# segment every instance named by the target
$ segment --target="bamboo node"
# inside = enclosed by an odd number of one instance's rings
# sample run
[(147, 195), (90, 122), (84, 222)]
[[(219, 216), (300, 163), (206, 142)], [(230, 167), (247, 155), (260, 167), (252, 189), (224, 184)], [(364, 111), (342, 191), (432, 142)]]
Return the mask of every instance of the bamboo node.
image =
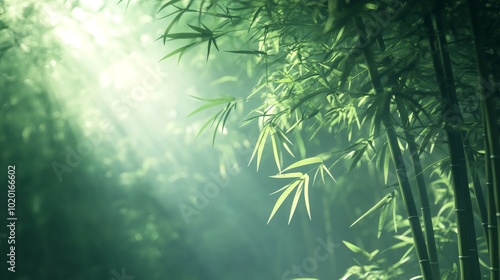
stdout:
[(492, 271), (496, 272), (500, 270), (498, 268), (490, 267), (489, 266), (489, 270)]
[[(460, 209), (456, 208), (455, 211), (456, 212), (465, 212), (465, 209)], [(498, 213), (497, 214), (498, 216)]]
[(500, 155), (492, 155), (494, 154), (490, 155), (491, 160), (492, 159), (496, 159), (500, 158)]
[(470, 259), (470, 256), (459, 256), (459, 259)]
[(425, 262), (426, 263), (430, 261), (427, 259), (422, 259), (418, 261), (420, 262), (418, 263), (424, 263)]
[(497, 229), (497, 227), (498, 226), (494, 225), (489, 224), (488, 227), (488, 229)]

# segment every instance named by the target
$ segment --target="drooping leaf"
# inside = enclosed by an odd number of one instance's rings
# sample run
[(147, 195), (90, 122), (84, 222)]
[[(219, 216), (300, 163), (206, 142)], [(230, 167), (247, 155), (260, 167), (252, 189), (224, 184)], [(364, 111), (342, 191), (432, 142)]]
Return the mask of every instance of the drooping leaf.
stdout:
[(233, 51), (225, 51), (227, 52), (239, 54), (243, 54), (260, 55), (267, 55), (267, 53), (262, 51), (256, 50), (237, 50)]
[(231, 102), (235, 100), (234, 97), (228, 96), (229, 97), (217, 98), (203, 98), (192, 96), (194, 98), (203, 101), (208, 102), (208, 104), (203, 105), (200, 107), (191, 112), (187, 117), (190, 117), (207, 109), (212, 107)]
[(250, 159), (249, 164), (250, 164), (255, 156), (257, 156), (257, 171), (259, 167), (262, 155), (267, 138), (268, 135), (270, 130), (270, 125), (265, 125), (267, 126), (264, 126), (259, 135), (259, 137), (255, 146), (254, 150)]
[(309, 176), (310, 175), (306, 174), (304, 176), (304, 199), (307, 212), (308, 214), (310, 220), (311, 218), (311, 214), (309, 196)]
[(301, 172), (294, 172), (292, 173), (280, 174), (271, 176), (269, 177), (274, 178), (282, 179), (289, 178), (298, 178), (302, 177), (303, 173)]
[(157, 13), (161, 12), (161, 11), (169, 6), (174, 4), (182, 0), (172, 0), (168, 2), (161, 6), (160, 9), (158, 9)]
[[(326, 171), (327, 173), (331, 178), (335, 183), (336, 181), (334, 177), (333, 177), (328, 168), (324, 165), (322, 165), (322, 169)], [(323, 181), (324, 183), (324, 179), (323, 177)]]
[(387, 216), (389, 207), (388, 205), (390, 204), (385, 204), (382, 206), (382, 210), (380, 214), (378, 227), (378, 231), (377, 238), (380, 238), (382, 232), (385, 225), (385, 223)]
[(285, 190), (280, 196), (276, 202), (271, 213), (267, 223), (268, 224), (276, 213), (284, 201), (288, 196), (298, 185), (301, 181), (299, 178), (290, 184), (286, 186), (288, 186)]
[(198, 44), (198, 42), (194, 42), (182, 47), (175, 50), (171, 52), (159, 60), (162, 61), (177, 54), (180, 54), (180, 56), (187, 50), (197, 44)]
[(288, 223), (289, 225), (294, 214), (299, 200), (303, 189), (304, 184), (304, 180), (300, 180), (300, 182), (296, 191), (292, 204), (289, 217)]
[(280, 172), (281, 172), (281, 168), (280, 159), (279, 151), (277, 145), (276, 141), (277, 142), (276, 138), (275, 133), (271, 133), (271, 140), (273, 153), (276, 165), (279, 171)]
[(355, 253), (359, 253), (364, 255), (369, 258), (370, 256), (370, 254), (366, 251), (355, 245), (351, 243), (346, 241), (342, 241), (348, 249)]
[(288, 170), (312, 164), (322, 163), (323, 162), (321, 158), (317, 157), (313, 157), (309, 158), (306, 158), (294, 163), (283, 170), (283, 172), (284, 172)]
[(393, 191), (385, 196), (371, 208), (360, 217), (354, 222), (349, 226), (352, 227), (364, 218), (373, 213), (380, 208), (384, 206), (390, 202), (393, 199), (394, 193)]

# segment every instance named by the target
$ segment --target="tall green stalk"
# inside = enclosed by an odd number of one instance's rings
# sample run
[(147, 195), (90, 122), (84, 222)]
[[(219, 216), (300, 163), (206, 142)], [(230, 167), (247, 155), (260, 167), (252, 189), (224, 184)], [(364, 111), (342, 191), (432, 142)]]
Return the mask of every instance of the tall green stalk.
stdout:
[(444, 35), (444, 25), (441, 13), (442, 6), (440, 1), (435, 13), (436, 32), (434, 28), (430, 10), (430, 4), (427, 0), (427, 3), (422, 5), (424, 12), (424, 24), (427, 32), (434, 66), (443, 104), (443, 118), (445, 122), (445, 132), (448, 140), (448, 144), (450, 155), (452, 182), (454, 193), (455, 208), (457, 219), (457, 229), (461, 279), (480, 279), (480, 272), (472, 209), (468, 184), (467, 168), (461, 132), (455, 126), (455, 121), (462, 122), (462, 117), (460, 109), (454, 89), (454, 82), (446, 39)]
[(438, 257), (434, 232), (431, 212), (429, 200), (427, 193), (426, 185), (421, 162), (419, 155), (419, 151), (413, 135), (408, 131), (409, 125), (409, 118), (404, 104), (396, 97), (396, 102), (405, 131), (405, 137), (407, 140), (408, 148), (411, 155), (414, 172), (416, 175), (416, 179), (420, 200), (422, 205), (421, 208), (424, 224), (425, 233), (427, 244), (427, 248), (433, 273), (435, 279), (441, 279)]
[[(411, 230), (413, 234), (414, 243), (422, 274), (424, 280), (434, 279), (426, 247), (426, 245), (413, 195), (411, 189), (401, 150), (399, 148), (398, 137), (393, 124), (391, 120), (391, 116), (388, 109), (382, 116), (382, 122), (386, 130), (386, 135), (393, 163), (396, 169), (396, 174), (406, 209)], [(385, 95), (382, 83), (370, 46), (363, 47), (363, 52), (368, 68), (369, 74), (374, 91), (379, 96)], [(360, 30), (365, 31), (364, 24), (360, 17), (355, 17), (355, 24)], [(388, 99), (387, 104), (383, 105), (389, 109), (390, 103), (390, 99)]]
[[(490, 271), (490, 280), (500, 280), (500, 260), (499, 253), (498, 224), (496, 218), (496, 209), (494, 193), (494, 186), (493, 181), (491, 161), (489, 160), (491, 154), (489, 149), (489, 145), (487, 137), (485, 137), (485, 156), (486, 154), (485, 166), (486, 184), (488, 192), (488, 220), (489, 240), (488, 244), (490, 265), (489, 269)], [(483, 122), (484, 125), (484, 119)]]
[[(495, 226), (496, 232), (496, 240), (492, 240), (497, 243), (496, 249), (491, 247), (490, 254), (496, 251), (500, 251), (500, 233), (496, 228), (500, 221), (500, 141), (497, 123), (497, 112), (495, 108), (495, 104), (493, 88), (488, 82), (488, 70), (486, 60), (484, 53), (484, 44), (482, 39), (485, 34), (483, 34), (479, 18), (478, 7), (480, 5), (479, 1), (472, 0), (468, 0), (469, 11), (470, 15), (473, 35), (474, 39), (475, 53), (477, 61), (477, 67), (480, 89), (481, 108), (484, 126), (486, 136), (487, 148), (489, 155), (486, 159), (486, 163), (488, 174), (491, 178), (492, 188), (491, 186), (489, 195), (494, 197), (495, 208), (490, 206), (490, 210), (496, 211), (496, 224)], [(491, 268), (496, 269), (495, 273), (498, 280), (498, 270), (500, 263), (497, 256), (497, 260), (492, 263)]]
[[(417, 187), (421, 204), (421, 210), (424, 223), (424, 231), (426, 239), (427, 249), (431, 266), (433, 273), (434, 279), (441, 279), (437, 250), (430, 206), (423, 170), (419, 155), (419, 150), (413, 134), (409, 132), (410, 125), (408, 113), (406, 107), (396, 93), (395, 98), (397, 107), (403, 127), (406, 140), (411, 157), (414, 171), (416, 177)], [(388, 75), (391, 79), (391, 86), (398, 91), (401, 92), (401, 87), (395, 75)], [(386, 46), (381, 33), (377, 38), (377, 43), (381, 51), (385, 52)], [(391, 69), (391, 59), (387, 56), (383, 61), (384, 66), (388, 69)]]

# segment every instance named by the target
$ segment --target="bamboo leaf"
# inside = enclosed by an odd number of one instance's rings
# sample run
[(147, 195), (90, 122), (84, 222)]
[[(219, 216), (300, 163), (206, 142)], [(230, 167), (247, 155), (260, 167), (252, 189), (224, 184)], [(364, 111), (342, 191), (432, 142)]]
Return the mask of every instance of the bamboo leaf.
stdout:
[(321, 163), (323, 162), (321, 158), (317, 157), (313, 157), (309, 158), (306, 158), (294, 163), (283, 170), (283, 172), (287, 171), (288, 170), (312, 164)]
[(159, 60), (162, 61), (166, 59), (179, 53), (181, 54), (193, 46), (197, 44), (197, 42), (194, 42), (182, 47), (175, 50), (171, 52)]
[(270, 176), (272, 178), (284, 179), (287, 178), (299, 178), (303, 176), (303, 173), (301, 172), (293, 172), (291, 173), (281, 174)]
[(160, 12), (167, 7), (176, 3), (180, 1), (181, 0), (174, 0), (170, 1), (164, 4), (157, 12), (158, 13)]
[(391, 192), (385, 196), (371, 208), (366, 212), (352, 224), (351, 225), (350, 227), (352, 227), (364, 218), (373, 213), (377, 210), (385, 205), (390, 202), (390, 201), (393, 197), (393, 193)]
[(267, 139), (268, 133), (269, 135), (270, 127), (268, 126), (266, 126), (265, 130), (264, 128), (264, 133), (263, 137), (261, 141), (261, 146), (260, 144), (258, 150), (257, 155), (257, 171), (259, 168), (260, 164), (264, 148)]
[[(323, 171), (324, 169), (330, 177), (331, 177), (334, 182), (337, 182), (332, 175), (329, 170), (325, 165), (321, 166), (323, 167)], [(323, 181), (324, 183), (324, 179), (323, 177)]]
[(212, 37), (213, 33), (212, 31), (208, 29), (204, 29), (190, 24), (187, 24), (189, 27), (195, 31), (200, 32), (198, 33), (205, 35), (203, 36), (207, 36)]
[(239, 54), (243, 54), (260, 55), (267, 55), (267, 53), (262, 51), (256, 50), (240, 50), (236, 51), (225, 51), (227, 52)]
[(351, 243), (346, 241), (342, 241), (348, 249), (355, 253), (359, 253), (364, 255), (369, 258), (370, 256), (370, 254), (366, 251), (355, 245)]
[(289, 187), (290, 184), (289, 184), (285, 185), (285, 186), (281, 188), (276, 191), (273, 192), (269, 195), (273, 195), (280, 192)]
[(380, 238), (382, 232), (384, 227), (388, 212), (389, 206), (388, 208), (388, 204), (384, 204), (382, 208), (382, 210), (379, 219), (378, 229), (378, 233), (377, 238)]
[(198, 138), (201, 134), (206, 128), (207, 126), (208, 128), (208, 124), (212, 123), (212, 124), (222, 111), (219, 111), (219, 112), (206, 121), (202, 126), (198, 132), (195, 138)]
[(282, 144), (287, 152), (293, 157), (295, 157), (288, 145), (287, 143), (283, 142), (282, 143)]
[(251, 28), (257, 18), (259, 14), (263, 8), (262, 6), (258, 8), (254, 14), (250, 25), (249, 28)]
[(218, 101), (209, 103), (201, 106), (190, 113), (187, 117), (190, 117), (200, 112), (212, 107), (217, 106), (228, 102), (224, 100), (222, 101)]
[(264, 135), (264, 131), (266, 128), (265, 126), (263, 130), (261, 130), (261, 131), (258, 138), (255, 146), (251, 157), (249, 162), (249, 166), (252, 161), (255, 155), (257, 154), (258, 148), (259, 147), (261, 142), (262, 142), (262, 139)]
[(192, 39), (199, 38), (207, 36), (206, 35), (198, 33), (194, 33), (184, 32), (182, 33), (172, 33), (164, 35), (164, 37), (174, 39)]
[(276, 202), (274, 206), (267, 223), (268, 224), (276, 213), (277, 211), (284, 201), (288, 196), (297, 186), (301, 181), (302, 180), (297, 180), (293, 182), (292, 182), (281, 195)]
[(360, 160), (364, 154), (368, 146), (366, 145), (365, 144), (360, 150), (356, 151), (354, 156), (353, 158), (353, 162), (352, 162), (350, 167), (348, 171), (349, 172), (350, 172), (355, 168), (357, 164)]
[(191, 97), (201, 101), (209, 102), (212, 103), (216, 102), (223, 103), (235, 101), (235, 98), (231, 96), (227, 95), (219, 98), (204, 98), (190, 95)]
[(309, 218), (311, 221), (311, 214), (309, 196), (309, 176), (310, 175), (306, 174), (304, 176), (304, 199)]
[(288, 224), (290, 224), (290, 223), (295, 211), (299, 200), (303, 189), (304, 184), (304, 180), (300, 180), (300, 182), (296, 191), (292, 204), (289, 217)]
[(280, 173), (281, 173), (281, 169), (279, 153), (276, 141), (276, 138), (275, 133), (271, 133), (271, 139), (273, 154), (275, 161), (277, 167)]

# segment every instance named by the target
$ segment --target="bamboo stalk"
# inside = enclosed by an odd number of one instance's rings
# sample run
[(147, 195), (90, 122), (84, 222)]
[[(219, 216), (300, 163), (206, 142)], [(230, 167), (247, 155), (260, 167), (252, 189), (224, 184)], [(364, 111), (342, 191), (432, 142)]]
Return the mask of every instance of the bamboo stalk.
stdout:
[(488, 216), (487, 203), (485, 199), (478, 173), (473, 170), (476, 163), (471, 147), (469, 139), (464, 139), (464, 148), (468, 169), (470, 172), (472, 179), (472, 183), (480, 218), (484, 236), (487, 243), (489, 243), (488, 220)]
[[(420, 223), (418, 213), (409, 182), (402, 153), (399, 147), (397, 134), (390, 118), (390, 114), (384, 114), (382, 120), (384, 126), (386, 130), (386, 134), (393, 163), (396, 169), (396, 174), (404, 202), (407, 212), (411, 230), (412, 230), (414, 243), (422, 274), (424, 280), (433, 279), (433, 275), (429, 260), (424, 237)], [(381, 80), (369, 45), (363, 48), (363, 52), (368, 68), (369, 75), (371, 80), (372, 86), (376, 94), (380, 96), (385, 94)], [(355, 24), (360, 30), (365, 31), (364, 24), (360, 17), (355, 17)], [(385, 105), (390, 107), (390, 102)]]
[(425, 235), (427, 243), (427, 249), (429, 253), (430, 263), (432, 268), (434, 279), (441, 279), (438, 257), (434, 232), (431, 211), (422, 166), (419, 155), (417, 146), (413, 135), (407, 131), (409, 125), (408, 114), (404, 105), (396, 97), (396, 102), (405, 131), (405, 137), (407, 140), (408, 148), (411, 155), (414, 171), (416, 175), (417, 187), (421, 203), (422, 204), (421, 209), (424, 223)]
[[(497, 232), (496, 237), (491, 240), (497, 244), (496, 248), (491, 248), (490, 254), (494, 254), (494, 251), (500, 251), (500, 231), (497, 230), (496, 227), (500, 222), (500, 141), (497, 123), (497, 112), (495, 108), (494, 94), (491, 86), (488, 82), (488, 73), (486, 59), (484, 53), (484, 45), (482, 39), (484, 35), (481, 28), (481, 22), (479, 19), (478, 7), (480, 4), (478, 1), (468, 0), (469, 11), (471, 20), (473, 38), (474, 40), (475, 53), (477, 61), (477, 67), (480, 89), (481, 108), (487, 144), (487, 148), (489, 155), (486, 159), (486, 166), (490, 168), (488, 175), (492, 177), (489, 182), (493, 184), (491, 188), (490, 196), (494, 197), (495, 208), (490, 207), (496, 214), (496, 223), (495, 227)], [(497, 260), (490, 265), (493, 269), (497, 269), (496, 273), (498, 278), (498, 270), (500, 263), (497, 256)]]
[[(397, 95), (395, 95), (396, 104), (403, 126), (406, 140), (411, 157), (414, 171), (416, 175), (417, 187), (421, 204), (421, 210), (424, 223), (424, 230), (426, 241), (427, 249), (434, 279), (441, 279), (438, 256), (437, 251), (429, 199), (422, 167), (416, 142), (414, 136), (408, 131), (410, 124), (407, 110), (405, 106)], [(377, 41), (379, 47), (384, 53), (386, 49), (382, 34), (378, 34)], [(393, 87), (401, 91), (397, 78), (393, 75), (389, 75)], [(386, 57), (383, 62), (384, 66), (390, 70), (390, 58)]]
[(462, 117), (454, 89), (454, 83), (449, 56), (447, 49), (447, 43), (444, 34), (444, 26), (441, 14), (441, 6), (436, 9), (435, 21), (437, 32), (435, 32), (430, 11), (430, 4), (428, 1), (423, 5), (424, 13), (424, 24), (428, 35), (432, 58), (442, 99), (444, 103), (443, 117), (446, 125), (445, 130), (448, 141), (450, 156), (452, 179), (453, 183), (455, 208), (457, 219), (458, 242), (461, 279), (480, 279), (480, 273), (479, 262), (477, 254), (477, 248), (470, 196), (468, 181), (467, 170), (465, 162), (464, 146), (461, 133), (453, 128), (453, 119), (447, 118), (447, 113), (454, 113), (456, 118), (461, 121)]
[(490, 280), (500, 280), (499, 262), (499, 252), (498, 248), (499, 244), (498, 233), (498, 224), (496, 218), (496, 209), (494, 193), (494, 187), (493, 182), (491, 161), (489, 160), (490, 154), (489, 146), (487, 137), (485, 137), (485, 170), (486, 184), (488, 192), (488, 220), (489, 240), (488, 244), (490, 264), (489, 270), (490, 272)]
[[(448, 120), (444, 117), (446, 132), (448, 136), (450, 147), (453, 183), (458, 193), (455, 192), (456, 199), (463, 199), (464, 221), (462, 230), (467, 233), (466, 238), (468, 238), (467, 249), (469, 253), (471, 269), (471, 275), (473, 279), (479, 279), (481, 276), (477, 249), (477, 245), (472, 206), (470, 195), (469, 184), (467, 173), (467, 165), (464, 150), (464, 146), (463, 135), (453, 127), (455, 120)], [(444, 8), (444, 1), (440, 0), (438, 6), (435, 16), (436, 29), (440, 55), (443, 66), (445, 80), (447, 91), (441, 94), (445, 104), (444, 109), (450, 110), (453, 117), (459, 120), (460, 124), (463, 123), (463, 119), (456, 95), (450, 57), (449, 58), (448, 46), (445, 34), (445, 30), (442, 12)], [(460, 198), (457, 194), (464, 196)], [(457, 208), (459, 212), (462, 209)], [(454, 138), (452, 141), (450, 137)]]

